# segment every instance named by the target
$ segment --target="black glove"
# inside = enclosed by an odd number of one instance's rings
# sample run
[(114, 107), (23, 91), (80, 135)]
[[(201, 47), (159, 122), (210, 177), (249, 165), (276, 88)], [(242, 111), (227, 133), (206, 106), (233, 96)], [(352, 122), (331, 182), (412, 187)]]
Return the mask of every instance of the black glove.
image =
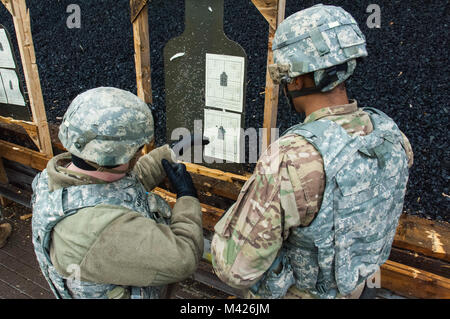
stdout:
[(190, 175), (186, 170), (185, 164), (175, 163), (171, 163), (164, 158), (161, 162), (169, 180), (172, 186), (175, 190), (177, 194), (177, 198), (182, 198), (180, 197), (187, 196), (198, 197), (197, 192), (193, 183), (192, 179)]

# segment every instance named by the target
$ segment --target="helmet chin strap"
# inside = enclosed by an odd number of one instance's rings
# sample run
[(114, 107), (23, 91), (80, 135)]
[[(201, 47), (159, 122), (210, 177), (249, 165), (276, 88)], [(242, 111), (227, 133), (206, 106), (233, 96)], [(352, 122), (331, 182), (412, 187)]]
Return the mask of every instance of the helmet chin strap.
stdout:
[(337, 73), (340, 71), (347, 71), (347, 63), (343, 64), (337, 65), (329, 68), (325, 70), (325, 75), (317, 86), (310, 88), (304, 88), (300, 90), (295, 90), (289, 91), (287, 87), (287, 83), (284, 81), (284, 92), (293, 108), (293, 100), (298, 97), (309, 95), (316, 93), (321, 93), (322, 89), (334, 82), (339, 80)]
[(126, 174), (132, 171), (138, 159), (143, 146), (136, 152), (136, 153), (132, 159), (129, 162), (128, 168), (122, 170), (116, 168), (122, 165), (104, 167), (106, 166), (101, 166), (96, 163), (90, 161), (84, 160), (72, 154), (72, 163), (77, 167), (84, 170), (91, 171), (105, 172), (115, 174)]

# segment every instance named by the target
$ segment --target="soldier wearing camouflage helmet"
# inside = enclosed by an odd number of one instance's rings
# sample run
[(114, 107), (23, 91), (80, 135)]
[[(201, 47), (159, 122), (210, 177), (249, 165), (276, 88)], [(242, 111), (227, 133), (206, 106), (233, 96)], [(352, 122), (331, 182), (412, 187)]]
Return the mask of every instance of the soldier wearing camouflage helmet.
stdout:
[(244, 186), (236, 202), (216, 225), (211, 247), (215, 272), (224, 281), (234, 287), (247, 290), (247, 296), (253, 298), (354, 298), (367, 297), (370, 290), (365, 288), (367, 279), (377, 273), (380, 265), (387, 260), (402, 209), (408, 176), (408, 169), (413, 163), (413, 153), (409, 142), (390, 117), (373, 108), (358, 108), (356, 101), (348, 99), (344, 81), (351, 76), (359, 59), (367, 55), (365, 38), (352, 16), (338, 6), (317, 5), (294, 14), (279, 24), (272, 46), (275, 64), (268, 67), (274, 82), (280, 84), (294, 109), (307, 115), (304, 122), (290, 128), (264, 152), (257, 164), (253, 175)]
[[(84, 92), (75, 98), (67, 110), (60, 127), (59, 138), (68, 152), (57, 156), (50, 160), (45, 170), (33, 180), (33, 210), (32, 229), (35, 252), (41, 269), (53, 292), (57, 298), (163, 298), (167, 284), (182, 280), (194, 272), (203, 251), (202, 225), (200, 205), (190, 176), (183, 165), (174, 162), (174, 154), (167, 144), (139, 158), (143, 146), (152, 140), (154, 128), (152, 115), (147, 105), (132, 93), (115, 88), (101, 87)], [(172, 211), (164, 200), (150, 191), (167, 176), (176, 190), (178, 199)]]

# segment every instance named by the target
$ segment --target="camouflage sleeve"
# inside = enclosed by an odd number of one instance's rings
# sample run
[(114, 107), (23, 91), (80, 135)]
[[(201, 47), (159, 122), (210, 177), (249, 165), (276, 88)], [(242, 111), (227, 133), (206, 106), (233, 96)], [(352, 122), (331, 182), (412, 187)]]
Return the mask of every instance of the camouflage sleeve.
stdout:
[(270, 146), (268, 151), (264, 153), (258, 162), (252, 177), (243, 187), (237, 201), (227, 212), (216, 225), (211, 248), (214, 269), (219, 278), (231, 286), (238, 288), (248, 288), (258, 280), (271, 265), (276, 257), (284, 239), (288, 237), (290, 228), (309, 224), (317, 213), (321, 200), (324, 186), (323, 165), (320, 154), (308, 143), (302, 137), (291, 135), (282, 138)]
[(174, 162), (174, 155), (172, 151), (167, 144), (153, 150), (149, 153), (141, 157), (136, 164), (133, 170), (148, 192), (150, 191), (163, 181), (163, 179), (167, 176), (161, 163), (161, 159), (165, 159), (170, 162)]
[(256, 282), (271, 265), (282, 245), (281, 224), (281, 210), (279, 196), (280, 183), (276, 176), (258, 175), (253, 175), (251, 179), (245, 184), (237, 201), (215, 226), (215, 233), (211, 245), (212, 260), (214, 269), (218, 277), (227, 284), (238, 289), (247, 288)]
[(401, 132), (403, 139), (404, 143), (403, 146), (405, 150), (408, 160), (408, 168), (411, 168), (413, 164), (414, 160), (414, 157), (412, 147), (408, 139), (404, 133), (402, 132)]
[(198, 199), (188, 196), (178, 199), (173, 209), (170, 225), (160, 224), (151, 219), (143, 217), (139, 214), (119, 206), (101, 205), (81, 210), (76, 214), (65, 219), (55, 227), (51, 249), (52, 261), (59, 272), (66, 276), (70, 275), (65, 271), (70, 264), (76, 264), (80, 266), (80, 276), (82, 281), (110, 284), (140, 286), (158, 286), (183, 280), (192, 274), (196, 269), (203, 252), (203, 236), (201, 208)]

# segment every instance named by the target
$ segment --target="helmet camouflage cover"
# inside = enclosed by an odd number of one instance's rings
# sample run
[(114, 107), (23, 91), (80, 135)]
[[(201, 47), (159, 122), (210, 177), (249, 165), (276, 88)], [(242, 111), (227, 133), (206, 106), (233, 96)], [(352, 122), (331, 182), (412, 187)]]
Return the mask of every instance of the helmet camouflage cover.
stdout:
[(325, 74), (325, 69), (348, 62), (346, 70), (337, 73), (338, 80), (323, 88), (323, 92), (331, 90), (351, 76), (356, 66), (356, 58), (367, 56), (366, 43), (365, 37), (360, 30), (356, 21), (350, 14), (340, 7), (319, 4), (291, 15), (281, 23), (276, 31), (272, 47), (275, 64), (269, 65), (269, 72), (274, 82), (278, 84), (284, 81), (290, 83), (292, 79), (301, 75), (313, 72), (316, 85), (320, 83)]
[(78, 157), (102, 166), (113, 166), (127, 163), (131, 160), (142, 145), (149, 143), (153, 137), (154, 129), (153, 117), (148, 106), (134, 94), (120, 89), (108, 87), (102, 87), (89, 90), (77, 96), (72, 102), (66, 112), (59, 130), (59, 138), (65, 148), (71, 153)]

